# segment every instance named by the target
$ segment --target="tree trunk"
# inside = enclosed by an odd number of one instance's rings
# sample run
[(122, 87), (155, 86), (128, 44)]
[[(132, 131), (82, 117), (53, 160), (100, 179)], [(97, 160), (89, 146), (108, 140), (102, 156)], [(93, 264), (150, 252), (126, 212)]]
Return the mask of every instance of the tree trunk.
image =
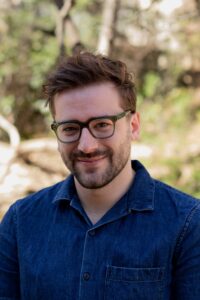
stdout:
[(65, 33), (65, 21), (67, 18), (71, 9), (73, 6), (75, 2), (74, 0), (65, 0), (63, 3), (63, 5), (60, 9), (57, 1), (56, 4), (58, 8), (59, 8), (57, 13), (56, 28), (56, 35), (60, 52), (60, 56), (64, 55), (65, 53), (65, 45), (64, 41)]
[(100, 34), (97, 51), (105, 55), (109, 55), (111, 51), (113, 41), (115, 33), (115, 28), (117, 19), (117, 15), (119, 8), (120, 0), (105, 0), (104, 3), (102, 20), (102, 24)]
[(65, 38), (68, 42), (70, 48), (73, 54), (77, 54), (81, 52), (81, 51), (85, 49), (83, 44), (80, 39), (80, 36), (79, 31), (77, 27), (70, 16), (68, 15), (69, 16), (65, 19), (64, 30)]
[(200, 14), (200, 0), (195, 0), (196, 4), (196, 6), (199, 16)]

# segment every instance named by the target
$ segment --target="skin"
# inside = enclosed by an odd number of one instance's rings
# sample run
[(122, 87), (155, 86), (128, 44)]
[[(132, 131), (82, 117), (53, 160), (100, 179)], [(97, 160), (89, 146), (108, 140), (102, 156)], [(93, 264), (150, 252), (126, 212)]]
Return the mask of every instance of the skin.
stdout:
[[(131, 152), (131, 143), (138, 138), (140, 126), (139, 113), (135, 113), (116, 121), (115, 132), (112, 137), (105, 139), (95, 139), (90, 133), (87, 128), (84, 128), (79, 141), (69, 144), (65, 144), (58, 141), (58, 149), (66, 166), (74, 175), (77, 192), (83, 207), (87, 214), (93, 224), (97, 222), (126, 192), (134, 179), (134, 172), (131, 167), (130, 150)], [(97, 117), (107, 115), (114, 115), (124, 111), (121, 104), (123, 101), (115, 86), (108, 81), (103, 83), (93, 84), (86, 87), (63, 92), (56, 95), (54, 101), (55, 112), (54, 119), (58, 122), (69, 120), (78, 120), (83, 122), (92, 117)]]

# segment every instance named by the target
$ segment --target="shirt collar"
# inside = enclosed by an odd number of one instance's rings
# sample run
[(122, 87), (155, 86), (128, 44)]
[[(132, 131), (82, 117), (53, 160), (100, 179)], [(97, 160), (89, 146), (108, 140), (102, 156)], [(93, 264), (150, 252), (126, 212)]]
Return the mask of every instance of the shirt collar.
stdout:
[(52, 203), (60, 202), (61, 201), (65, 201), (69, 203), (73, 200), (75, 195), (77, 196), (76, 190), (74, 182), (74, 179), (72, 175), (69, 175), (62, 183), (61, 181), (61, 185), (58, 191), (52, 201)]
[(142, 211), (149, 210), (154, 210), (154, 198), (155, 186), (155, 182), (151, 177), (148, 172), (145, 168), (139, 161), (133, 159), (132, 163), (132, 167), (135, 171), (135, 175), (134, 180), (132, 185), (127, 193), (127, 205), (130, 210)]
[[(148, 172), (142, 164), (139, 161), (135, 160), (132, 163), (132, 167), (136, 172), (134, 180), (132, 185), (126, 195), (127, 197), (127, 208), (130, 210), (141, 211), (145, 211), (145, 210), (149, 211), (154, 209), (154, 197), (155, 185), (154, 181), (150, 176)], [(60, 188), (51, 202), (56, 203), (61, 201), (65, 201), (69, 203), (74, 199), (77, 198), (77, 195), (74, 182), (74, 179), (72, 175), (69, 175), (66, 180), (62, 181)]]

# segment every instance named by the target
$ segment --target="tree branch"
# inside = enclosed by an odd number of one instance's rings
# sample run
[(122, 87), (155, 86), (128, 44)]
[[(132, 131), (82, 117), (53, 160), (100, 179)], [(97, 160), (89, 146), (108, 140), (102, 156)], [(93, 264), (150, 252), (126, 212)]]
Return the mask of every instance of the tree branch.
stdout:
[(1, 115), (0, 116), (0, 127), (5, 131), (6, 131), (9, 137), (10, 141), (11, 147), (16, 148), (18, 148), (20, 143), (20, 136), (18, 131), (17, 128)]
[(55, 30), (61, 55), (63, 54), (64, 50), (64, 31), (65, 20), (69, 14), (69, 13), (71, 9), (75, 3), (75, 1), (73, 0), (65, 0), (63, 6), (58, 10), (56, 23), (56, 30)]

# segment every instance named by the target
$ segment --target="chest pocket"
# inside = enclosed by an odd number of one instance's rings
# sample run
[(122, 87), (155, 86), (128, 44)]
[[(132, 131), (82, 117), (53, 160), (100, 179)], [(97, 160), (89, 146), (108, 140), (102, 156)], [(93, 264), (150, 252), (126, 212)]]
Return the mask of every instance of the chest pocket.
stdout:
[(128, 268), (109, 266), (108, 265), (106, 274), (105, 293), (104, 300), (158, 300), (162, 299), (163, 280), (164, 274), (164, 268)]

